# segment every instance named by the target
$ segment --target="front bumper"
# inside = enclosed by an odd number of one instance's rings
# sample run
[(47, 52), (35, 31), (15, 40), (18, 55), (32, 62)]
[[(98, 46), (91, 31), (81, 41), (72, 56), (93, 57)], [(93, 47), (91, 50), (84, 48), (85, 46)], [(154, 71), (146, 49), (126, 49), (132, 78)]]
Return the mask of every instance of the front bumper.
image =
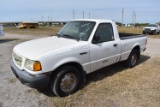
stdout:
[(149, 30), (143, 30), (143, 34), (147, 33), (152, 34), (156, 31), (155, 30), (151, 30), (147, 29)]
[(23, 70), (23, 71), (18, 68), (14, 63), (13, 60), (11, 60), (10, 65), (12, 70), (16, 77), (20, 80), (22, 84), (26, 85), (32, 88), (40, 89), (44, 89), (45, 88), (49, 85), (49, 81), (50, 81), (51, 74), (44, 74), (32, 75), (27, 72), (28, 71)]

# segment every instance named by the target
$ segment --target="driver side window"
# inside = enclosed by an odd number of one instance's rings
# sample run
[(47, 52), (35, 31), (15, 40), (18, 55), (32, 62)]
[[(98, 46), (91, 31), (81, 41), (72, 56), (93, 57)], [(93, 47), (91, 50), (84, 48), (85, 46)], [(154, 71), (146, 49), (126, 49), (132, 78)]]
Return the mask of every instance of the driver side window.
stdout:
[[(99, 24), (99, 25), (95, 33), (94, 38), (97, 38), (98, 36), (99, 39), (95, 42), (100, 43), (109, 41), (113, 41), (114, 39), (114, 35), (112, 25), (109, 23), (103, 23)], [(92, 40), (95, 41), (94, 39)]]

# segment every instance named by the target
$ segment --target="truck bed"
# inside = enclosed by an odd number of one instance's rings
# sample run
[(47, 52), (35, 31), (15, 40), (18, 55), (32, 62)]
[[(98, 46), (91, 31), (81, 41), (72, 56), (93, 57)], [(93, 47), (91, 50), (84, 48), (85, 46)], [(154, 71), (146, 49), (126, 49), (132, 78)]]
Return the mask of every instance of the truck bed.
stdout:
[(139, 34), (127, 33), (119, 33), (119, 36), (121, 40), (128, 39), (137, 38), (146, 36), (147, 35)]

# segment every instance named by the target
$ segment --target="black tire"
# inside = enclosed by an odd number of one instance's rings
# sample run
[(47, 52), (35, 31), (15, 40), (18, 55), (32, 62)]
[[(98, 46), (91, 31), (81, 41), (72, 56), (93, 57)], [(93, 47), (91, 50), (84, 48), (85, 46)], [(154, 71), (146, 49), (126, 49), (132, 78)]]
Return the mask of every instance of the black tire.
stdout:
[(143, 34), (146, 34), (144, 31)]
[(124, 62), (126, 67), (132, 68), (133, 67), (137, 65), (138, 61), (138, 57), (139, 55), (137, 50), (133, 50), (130, 54), (127, 60)]
[(80, 83), (80, 79), (81, 80), (79, 71), (74, 67), (72, 66), (64, 66), (62, 67), (56, 71), (56, 72), (52, 78), (51, 84), (50, 87), (52, 92), (56, 95), (60, 97), (68, 96), (69, 95), (75, 92), (75, 90), (76, 92)]
[(156, 35), (157, 34), (156, 31), (153, 31), (153, 35)]

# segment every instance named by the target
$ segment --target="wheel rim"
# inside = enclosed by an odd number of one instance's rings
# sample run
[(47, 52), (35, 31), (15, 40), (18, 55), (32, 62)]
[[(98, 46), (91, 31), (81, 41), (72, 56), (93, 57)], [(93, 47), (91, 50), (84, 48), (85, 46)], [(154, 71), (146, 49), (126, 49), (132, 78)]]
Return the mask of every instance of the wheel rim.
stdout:
[(137, 55), (135, 54), (133, 54), (131, 58), (131, 65), (134, 66), (136, 64), (137, 60)]
[(60, 87), (63, 92), (67, 92), (73, 89), (76, 83), (76, 77), (74, 73), (68, 73), (64, 75), (61, 80)]

